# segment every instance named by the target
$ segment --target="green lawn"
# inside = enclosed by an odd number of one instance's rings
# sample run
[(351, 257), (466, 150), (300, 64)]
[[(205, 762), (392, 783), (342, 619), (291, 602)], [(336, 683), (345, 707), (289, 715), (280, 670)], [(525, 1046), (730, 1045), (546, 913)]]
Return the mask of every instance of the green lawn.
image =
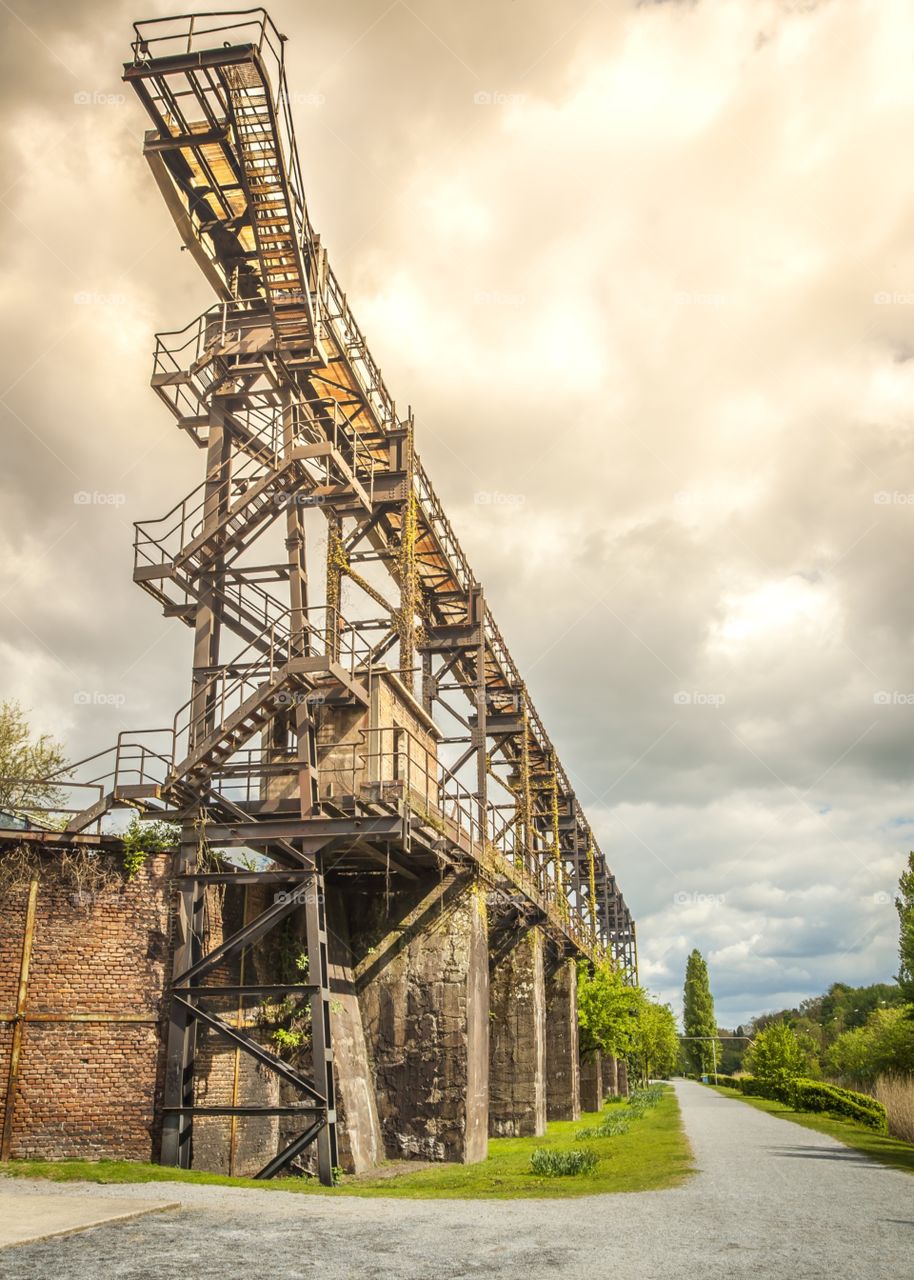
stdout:
[[(102, 1183), (183, 1182), (272, 1189), (325, 1195), (386, 1196), (408, 1198), (499, 1198), (564, 1197), (660, 1189), (675, 1186), (694, 1170), (691, 1152), (682, 1127), (678, 1104), (672, 1090), (668, 1089), (658, 1105), (632, 1121), (628, 1132), (610, 1138), (576, 1139), (576, 1131), (598, 1121), (597, 1114), (585, 1115), (580, 1121), (552, 1123), (543, 1138), (489, 1140), (489, 1157), (478, 1165), (442, 1164), (379, 1178), (344, 1178), (338, 1188), (323, 1188), (310, 1179), (278, 1178), (267, 1182), (171, 1169), (147, 1163), (68, 1161), (54, 1162), (20, 1161), (4, 1166), (8, 1175), (42, 1177), (58, 1181), (86, 1181)], [(530, 1154), (537, 1145), (558, 1149), (591, 1148), (600, 1156), (596, 1170), (588, 1176), (539, 1178), (529, 1172)], [(625, 1106), (613, 1106), (613, 1114), (624, 1114)]]
[(878, 1133), (868, 1127), (822, 1113), (796, 1111), (781, 1102), (741, 1094), (737, 1091), (720, 1086), (709, 1086), (723, 1096), (736, 1099), (771, 1114), (832, 1137), (846, 1145), (860, 1151), (875, 1160), (895, 1168), (914, 1174), (914, 1145)]

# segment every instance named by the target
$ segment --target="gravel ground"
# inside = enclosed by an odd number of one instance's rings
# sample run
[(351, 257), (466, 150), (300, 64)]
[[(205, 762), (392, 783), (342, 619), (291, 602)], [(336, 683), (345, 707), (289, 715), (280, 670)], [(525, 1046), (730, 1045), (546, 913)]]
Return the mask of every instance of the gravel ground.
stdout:
[(639, 1280), (700, 1280), (701, 1276), (845, 1280), (907, 1280), (914, 1275), (914, 1178), (874, 1163), (829, 1138), (758, 1111), (690, 1082), (675, 1085), (700, 1172), (679, 1189), (558, 1201), (412, 1201), (309, 1198), (285, 1193), (171, 1184), (101, 1187), (16, 1180), (16, 1190), (149, 1197), (152, 1190), (182, 1204), (180, 1209), (60, 1239), (10, 1249), (0, 1254), (0, 1277), (8, 1279), (150, 1280), (172, 1275), (224, 1280), (266, 1277), (276, 1280), (457, 1280), (464, 1277), (604, 1279)]

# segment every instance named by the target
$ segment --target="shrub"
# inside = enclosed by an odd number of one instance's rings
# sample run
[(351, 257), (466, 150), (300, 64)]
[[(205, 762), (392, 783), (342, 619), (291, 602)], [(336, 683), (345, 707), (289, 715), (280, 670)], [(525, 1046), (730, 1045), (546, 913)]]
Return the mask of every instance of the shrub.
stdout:
[(798, 1078), (791, 1082), (788, 1091), (788, 1103), (797, 1110), (826, 1112), (853, 1120), (883, 1132), (887, 1131), (886, 1106), (870, 1096), (808, 1079)]
[(877, 1080), (875, 1086), (876, 1099), (886, 1107), (888, 1130), (891, 1135), (909, 1143), (914, 1143), (914, 1077), (904, 1076), (882, 1075)]
[(531, 1172), (540, 1176), (550, 1177), (584, 1175), (593, 1173), (598, 1162), (597, 1153), (591, 1150), (558, 1150), (546, 1148), (537, 1148), (532, 1153), (530, 1163)]
[(757, 1096), (771, 1100), (784, 1102), (788, 1102), (787, 1091), (788, 1087), (785, 1083), (762, 1080), (752, 1076), (744, 1076), (734, 1082), (743, 1094), (749, 1096)]
[(711, 1073), (709, 1076), (710, 1083), (730, 1088), (739, 1089), (739, 1080), (731, 1075), (720, 1073)]

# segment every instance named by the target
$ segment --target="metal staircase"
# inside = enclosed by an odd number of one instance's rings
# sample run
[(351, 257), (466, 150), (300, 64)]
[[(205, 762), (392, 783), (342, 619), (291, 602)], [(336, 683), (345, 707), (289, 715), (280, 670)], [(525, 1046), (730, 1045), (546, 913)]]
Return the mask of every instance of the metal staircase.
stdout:
[(293, 345), (312, 342), (315, 335), (310, 303), (310, 290), (295, 218), (292, 209), (269, 87), (259, 75), (256, 64), (226, 68), (231, 113), (251, 221), (257, 246), (263, 284), (278, 337), (282, 342)]

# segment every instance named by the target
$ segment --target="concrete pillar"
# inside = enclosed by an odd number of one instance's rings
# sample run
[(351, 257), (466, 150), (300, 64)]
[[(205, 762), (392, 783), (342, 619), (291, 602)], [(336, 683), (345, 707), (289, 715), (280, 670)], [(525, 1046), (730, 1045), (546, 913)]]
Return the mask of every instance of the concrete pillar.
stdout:
[(556, 959), (546, 965), (546, 1044), (547, 1118), (551, 1120), (577, 1120), (581, 1115), (580, 1075), (578, 1041), (576, 965), (573, 959)]
[(581, 1109), (585, 1112), (597, 1112), (601, 1110), (604, 1098), (603, 1075), (603, 1062), (599, 1052), (595, 1052), (592, 1056), (581, 1058), (580, 1071)]
[(618, 1063), (616, 1059), (610, 1055), (603, 1057), (602, 1068), (604, 1097), (614, 1096), (618, 1096)]
[(546, 1130), (546, 1068), (545, 993), (542, 932), (536, 927), (518, 935), (513, 929), (490, 928), (489, 1097), (489, 1136), (520, 1136), (543, 1135)]
[(629, 1096), (628, 1072), (627, 1063), (621, 1060), (617, 1064), (617, 1078), (618, 1084), (617, 1091), (620, 1096)]
[[(430, 874), (380, 900), (385, 908), (380, 928), (357, 930), (350, 915), (356, 982), (364, 1032), (375, 1079), (378, 1115), (388, 1157), (475, 1162), (486, 1157), (488, 1129), (488, 948), (485, 897), (473, 882)], [(378, 893), (368, 905), (376, 910)]]

